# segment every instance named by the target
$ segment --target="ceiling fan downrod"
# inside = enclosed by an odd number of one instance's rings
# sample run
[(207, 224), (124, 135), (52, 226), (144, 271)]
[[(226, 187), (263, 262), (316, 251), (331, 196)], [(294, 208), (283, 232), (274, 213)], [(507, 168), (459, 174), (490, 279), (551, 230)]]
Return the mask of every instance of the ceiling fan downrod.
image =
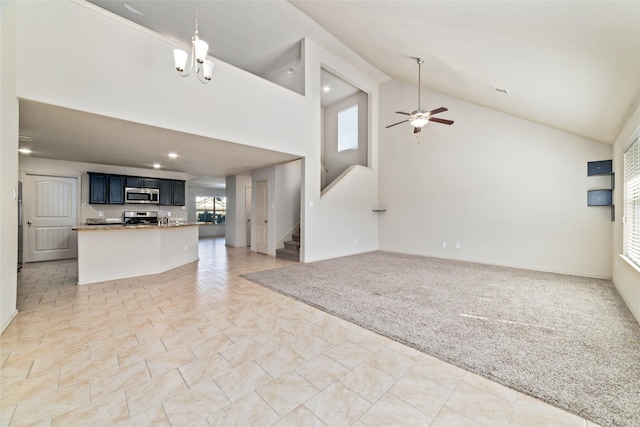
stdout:
[(421, 66), (424, 62), (424, 60), (420, 58), (417, 58), (417, 62), (419, 66), (418, 85), (418, 110), (422, 109), (421, 108), (421, 98), (420, 100), (421, 92)]

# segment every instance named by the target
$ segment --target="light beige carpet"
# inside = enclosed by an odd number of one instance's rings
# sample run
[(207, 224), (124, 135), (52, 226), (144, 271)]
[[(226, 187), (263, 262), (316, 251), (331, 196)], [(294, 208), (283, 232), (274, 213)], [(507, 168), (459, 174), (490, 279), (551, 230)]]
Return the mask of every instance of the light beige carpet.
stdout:
[(296, 265), (245, 275), (247, 279), (290, 296), (449, 362), (606, 426), (640, 426), (640, 327), (609, 280), (596, 279), (381, 252), (365, 254), (314, 263)]

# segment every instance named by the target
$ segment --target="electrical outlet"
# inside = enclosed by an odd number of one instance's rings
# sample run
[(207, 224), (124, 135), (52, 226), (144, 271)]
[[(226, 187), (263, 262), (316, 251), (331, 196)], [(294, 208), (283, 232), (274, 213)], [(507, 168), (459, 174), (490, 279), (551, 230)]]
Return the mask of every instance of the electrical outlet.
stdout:
[(104, 217), (104, 213), (103, 211), (99, 211), (98, 213), (99, 217)]
[(442, 243), (442, 247), (445, 248), (447, 247), (447, 243), (443, 241)]
[(355, 243), (353, 244), (358, 244), (358, 239), (356, 238), (354, 238), (353, 242)]
[(188, 250), (188, 246), (186, 243), (184, 246), (184, 251), (187, 251)]
[(456, 243), (455, 245), (456, 249), (460, 249), (461, 248), (461, 244), (460, 243)]

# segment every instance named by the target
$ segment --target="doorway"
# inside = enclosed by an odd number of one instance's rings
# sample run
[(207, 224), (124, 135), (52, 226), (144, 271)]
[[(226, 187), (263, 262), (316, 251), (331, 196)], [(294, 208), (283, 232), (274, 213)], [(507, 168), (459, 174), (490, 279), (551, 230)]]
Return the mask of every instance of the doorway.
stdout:
[(77, 245), (76, 232), (71, 229), (78, 225), (78, 177), (66, 177), (25, 174), (23, 179), (24, 245), (24, 262), (31, 262), (73, 258), (77, 258)]

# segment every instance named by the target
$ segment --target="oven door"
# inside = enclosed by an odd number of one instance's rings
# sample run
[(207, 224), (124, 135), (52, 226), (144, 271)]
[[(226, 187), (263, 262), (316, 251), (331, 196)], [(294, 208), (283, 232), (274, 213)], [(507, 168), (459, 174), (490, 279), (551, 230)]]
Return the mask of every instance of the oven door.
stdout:
[(125, 190), (125, 203), (130, 204), (158, 204), (159, 196), (159, 189), (135, 188), (131, 188), (127, 187)]

